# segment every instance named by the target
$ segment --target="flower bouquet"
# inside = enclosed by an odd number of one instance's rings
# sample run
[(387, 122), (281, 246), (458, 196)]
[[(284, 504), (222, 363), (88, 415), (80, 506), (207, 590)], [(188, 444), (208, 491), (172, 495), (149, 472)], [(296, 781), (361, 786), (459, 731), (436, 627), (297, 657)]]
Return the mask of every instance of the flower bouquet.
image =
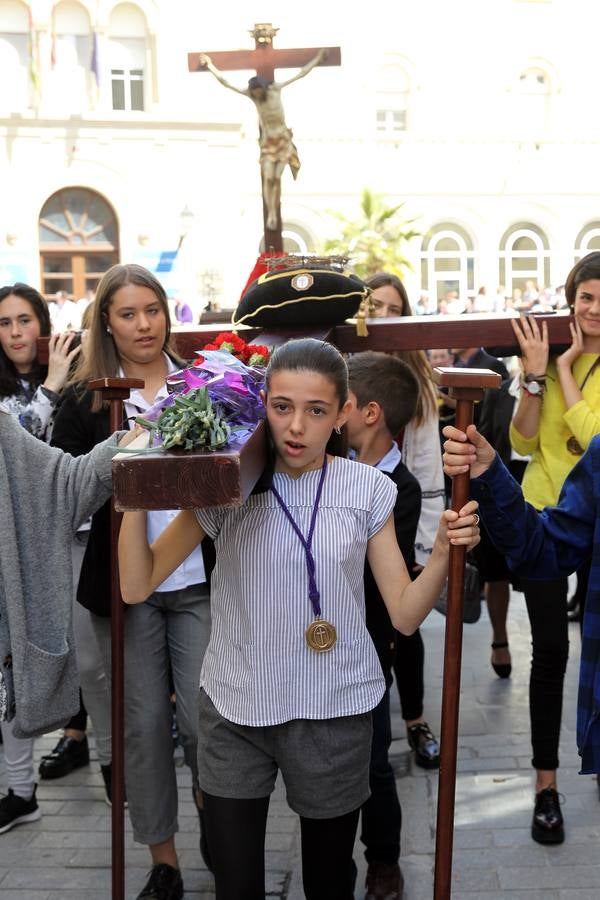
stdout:
[[(248, 497), (264, 470), (266, 455), (265, 411), (260, 394), (265, 375), (264, 367), (246, 363), (255, 359), (256, 349), (249, 353), (244, 342), (226, 340), (230, 335), (220, 335), (214, 342), (219, 349), (205, 348), (198, 352), (194, 363), (168, 376), (167, 385), (170, 393), (137, 420), (150, 432), (150, 446), (138, 450), (134, 443), (118, 453), (113, 462), (113, 494), (117, 510), (182, 509), (220, 505), (238, 506)], [(266, 362), (267, 348), (261, 348), (260, 359)]]
[(156, 404), (143, 416), (137, 417), (136, 422), (151, 431), (150, 449), (168, 449), (180, 447), (186, 450), (203, 450), (212, 451), (243, 444), (265, 415), (260, 391), (264, 384), (264, 364), (268, 358), (268, 348), (256, 345), (248, 345), (234, 334), (224, 333), (202, 349), (192, 365), (167, 377), (169, 396)]

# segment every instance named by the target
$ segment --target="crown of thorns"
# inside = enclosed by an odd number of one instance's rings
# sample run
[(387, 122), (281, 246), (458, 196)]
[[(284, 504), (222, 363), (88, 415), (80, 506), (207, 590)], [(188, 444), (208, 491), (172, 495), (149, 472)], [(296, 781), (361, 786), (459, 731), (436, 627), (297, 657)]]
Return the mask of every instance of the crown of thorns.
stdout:
[(333, 271), (343, 271), (346, 267), (350, 258), (347, 256), (336, 255), (328, 256), (304, 255), (300, 254), (289, 254), (287, 255), (272, 257), (266, 259), (267, 270), (305, 268), (327, 269)]

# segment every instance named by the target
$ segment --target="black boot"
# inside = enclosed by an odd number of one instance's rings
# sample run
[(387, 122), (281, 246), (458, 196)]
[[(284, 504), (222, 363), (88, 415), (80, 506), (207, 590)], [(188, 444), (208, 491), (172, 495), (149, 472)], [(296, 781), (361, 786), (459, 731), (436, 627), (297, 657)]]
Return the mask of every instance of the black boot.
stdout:
[(550, 787), (539, 791), (536, 795), (531, 833), (534, 840), (542, 844), (558, 844), (564, 842), (564, 823), (562, 814), (560, 809), (559, 796), (554, 788)]
[(81, 741), (69, 736), (63, 736), (50, 754), (41, 757), (39, 769), (40, 778), (46, 780), (60, 778), (78, 768), (89, 764), (89, 750), (86, 736)]

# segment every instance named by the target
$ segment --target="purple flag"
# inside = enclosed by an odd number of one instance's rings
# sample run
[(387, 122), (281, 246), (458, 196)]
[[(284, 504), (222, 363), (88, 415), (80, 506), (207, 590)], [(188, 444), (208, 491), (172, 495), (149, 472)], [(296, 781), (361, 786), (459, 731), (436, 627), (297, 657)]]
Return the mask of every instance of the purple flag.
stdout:
[(92, 36), (92, 52), (91, 56), (90, 69), (94, 76), (98, 88), (100, 84), (100, 70), (99, 65), (98, 42), (98, 36), (95, 31)]

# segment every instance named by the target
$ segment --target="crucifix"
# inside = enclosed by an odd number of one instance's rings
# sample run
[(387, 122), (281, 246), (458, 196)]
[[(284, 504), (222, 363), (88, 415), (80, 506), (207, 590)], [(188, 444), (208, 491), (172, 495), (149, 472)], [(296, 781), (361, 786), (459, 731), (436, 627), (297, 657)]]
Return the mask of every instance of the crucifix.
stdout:
[[(252, 100), (256, 107), (259, 120), (259, 138), (265, 250), (283, 251), (280, 202), (282, 173), (288, 164), (295, 180), (300, 164), (291, 129), (286, 125), (281, 98), (281, 89), (304, 77), (318, 65), (337, 66), (341, 63), (340, 47), (273, 49), (273, 39), (278, 30), (269, 23), (258, 23), (250, 33), (255, 41), (255, 49), (210, 53), (188, 53), (188, 71), (209, 71), (224, 86)], [(237, 88), (225, 78), (222, 70), (248, 70), (255, 69), (257, 74), (249, 80), (247, 89)], [(274, 81), (275, 68), (301, 67), (296, 75), (282, 82)]]

